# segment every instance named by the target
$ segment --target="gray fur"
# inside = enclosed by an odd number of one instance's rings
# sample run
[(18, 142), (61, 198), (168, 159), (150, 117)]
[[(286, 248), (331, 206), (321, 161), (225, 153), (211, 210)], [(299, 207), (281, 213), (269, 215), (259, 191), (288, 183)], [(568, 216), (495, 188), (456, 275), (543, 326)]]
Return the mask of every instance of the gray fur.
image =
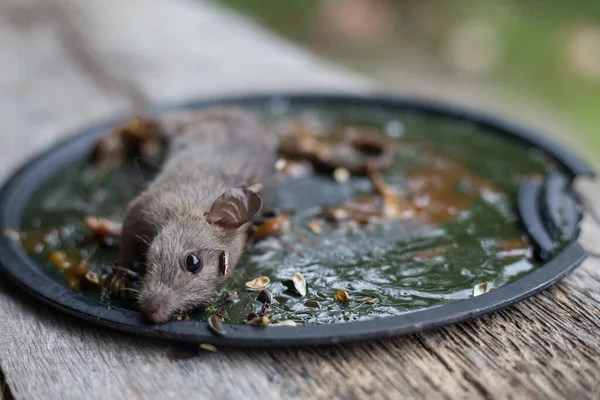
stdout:
[[(165, 322), (176, 312), (185, 311), (213, 302), (228, 277), (220, 274), (218, 250), (226, 250), (229, 254), (229, 276), (240, 258), (246, 239), (248, 223), (235, 230), (209, 224), (205, 216), (215, 199), (228, 189), (270, 182), (277, 144), (253, 116), (245, 111), (233, 108), (213, 108), (197, 113), (170, 117), (162, 122), (162, 127), (169, 140), (167, 156), (160, 173), (147, 189), (129, 204), (124, 221), (120, 260), (121, 266), (131, 268), (137, 263), (145, 266), (139, 297), (140, 308), (153, 322)], [(203, 269), (192, 276), (180, 266), (184, 255), (192, 251), (200, 252), (204, 261)]]

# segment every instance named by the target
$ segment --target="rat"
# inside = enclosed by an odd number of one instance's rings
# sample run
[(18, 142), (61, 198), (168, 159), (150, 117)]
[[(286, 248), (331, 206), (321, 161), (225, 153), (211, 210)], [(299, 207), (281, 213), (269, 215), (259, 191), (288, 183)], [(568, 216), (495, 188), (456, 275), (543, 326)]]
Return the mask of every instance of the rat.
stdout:
[(174, 314), (208, 305), (214, 301), (242, 255), (252, 218), (258, 214), (263, 204), (262, 198), (252, 187), (258, 185), (268, 187), (273, 177), (277, 148), (277, 142), (254, 115), (244, 109), (233, 107), (212, 107), (199, 111), (164, 117), (153, 121), (152, 127), (167, 145), (162, 165), (158, 174), (145, 190), (130, 202), (125, 213), (121, 237), (119, 266), (131, 270), (141, 267), (141, 281), (137, 298), (140, 309), (152, 323), (161, 324), (169, 321)]

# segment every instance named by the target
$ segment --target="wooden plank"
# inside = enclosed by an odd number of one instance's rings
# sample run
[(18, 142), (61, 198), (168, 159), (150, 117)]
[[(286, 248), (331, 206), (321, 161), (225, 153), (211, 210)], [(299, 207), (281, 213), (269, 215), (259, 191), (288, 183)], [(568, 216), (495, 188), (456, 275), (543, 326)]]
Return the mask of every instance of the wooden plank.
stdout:
[[(5, 282), (0, 283), (0, 366), (15, 398), (261, 398), (365, 398), (423, 397), (430, 398), (535, 398), (592, 397), (600, 391), (596, 365), (600, 359), (600, 344), (596, 337), (600, 324), (600, 261), (594, 257), (556, 287), (510, 309), (465, 324), (418, 335), (376, 342), (334, 347), (270, 350), (229, 350), (211, 354), (126, 335), (89, 325), (51, 310)], [(0, 76), (1, 104), (0, 115), (9, 145), (1, 151), (1, 175), (33, 152), (44, 147), (71, 128), (117, 109), (140, 107), (150, 101), (169, 100), (243, 90), (321, 89), (366, 90), (371, 82), (328, 65), (278, 39), (238, 17), (201, 1), (117, 0), (0, 0), (0, 52), (6, 72)], [(584, 220), (584, 231), (598, 226), (592, 218)], [(591, 186), (590, 199), (600, 194), (597, 186)]]

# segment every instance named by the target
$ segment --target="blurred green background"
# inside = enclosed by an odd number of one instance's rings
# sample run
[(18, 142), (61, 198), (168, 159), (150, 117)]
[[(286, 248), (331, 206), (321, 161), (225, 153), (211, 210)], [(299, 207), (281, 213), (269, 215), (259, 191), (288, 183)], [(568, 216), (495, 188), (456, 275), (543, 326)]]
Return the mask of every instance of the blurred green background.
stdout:
[(600, 158), (596, 156), (600, 148), (600, 0), (275, 0), (215, 0), (243, 12), (269, 28), (294, 41), (301, 43), (326, 58), (367, 75), (384, 84), (385, 88), (396, 92), (453, 101), (503, 114), (545, 130), (584, 155), (599, 170)]

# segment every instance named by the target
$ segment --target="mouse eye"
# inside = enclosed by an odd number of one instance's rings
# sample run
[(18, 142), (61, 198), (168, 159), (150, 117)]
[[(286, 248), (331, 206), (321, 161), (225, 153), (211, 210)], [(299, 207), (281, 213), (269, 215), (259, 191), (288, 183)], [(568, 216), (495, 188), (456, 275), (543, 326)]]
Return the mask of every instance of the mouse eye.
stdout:
[(187, 254), (184, 261), (185, 263), (185, 267), (188, 272), (192, 274), (194, 274), (201, 270), (203, 266), (203, 261), (201, 257), (201, 256), (196, 253), (191, 253)]

